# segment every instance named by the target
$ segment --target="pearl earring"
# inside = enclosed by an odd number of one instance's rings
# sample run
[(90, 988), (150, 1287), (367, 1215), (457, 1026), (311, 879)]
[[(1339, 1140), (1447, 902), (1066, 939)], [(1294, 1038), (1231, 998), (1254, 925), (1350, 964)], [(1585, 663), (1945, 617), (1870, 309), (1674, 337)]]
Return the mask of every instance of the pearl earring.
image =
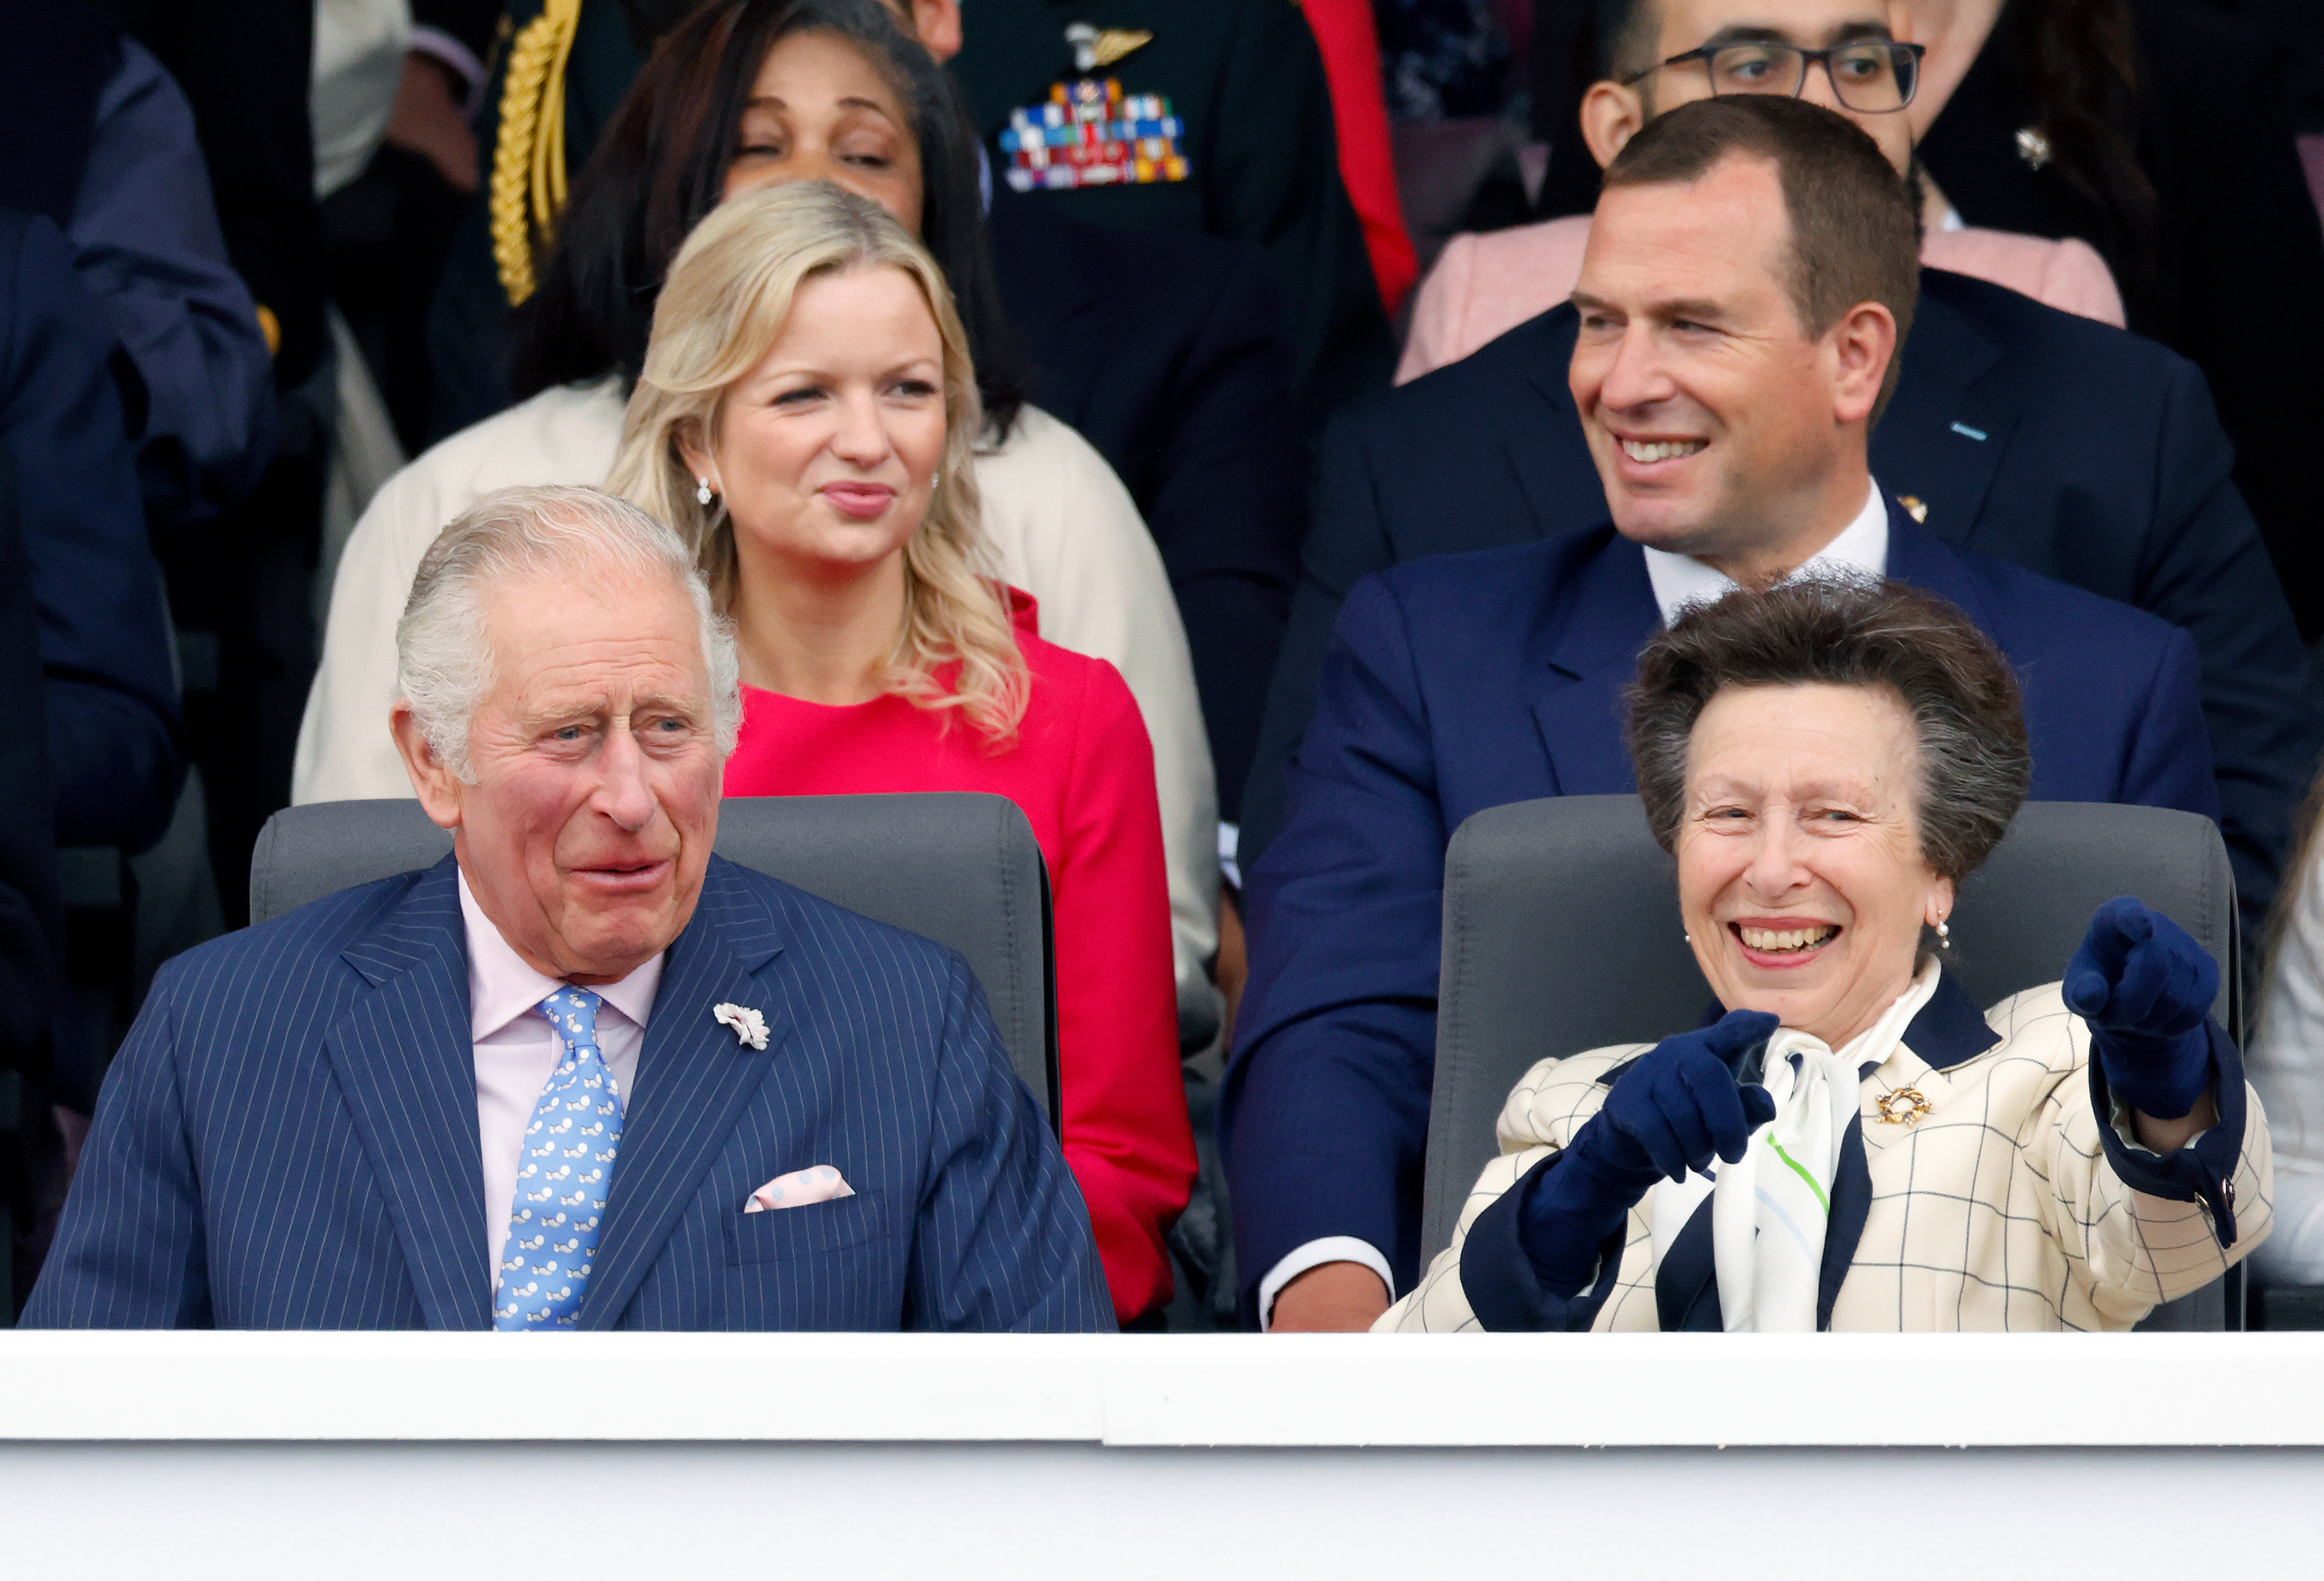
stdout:
[(1949, 950), (1949, 928), (1946, 921), (1941, 918), (1935, 925), (1935, 931), (1939, 939), (1941, 949)]
[(706, 476), (697, 476), (697, 489), (696, 496), (698, 503), (706, 507), (712, 502), (714, 495), (710, 483)]

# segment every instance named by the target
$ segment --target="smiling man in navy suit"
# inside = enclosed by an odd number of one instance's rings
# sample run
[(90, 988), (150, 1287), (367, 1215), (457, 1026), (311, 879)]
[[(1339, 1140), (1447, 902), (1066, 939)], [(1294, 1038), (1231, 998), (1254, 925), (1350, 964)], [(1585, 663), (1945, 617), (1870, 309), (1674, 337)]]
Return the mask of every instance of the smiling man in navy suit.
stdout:
[(392, 725), (429, 815), (454, 832), (454, 854), (432, 869), (346, 891), (193, 951), (165, 967), (106, 1081), (52, 1252), (23, 1319), (31, 1327), (1111, 1330), (1111, 1310), (1082, 1200), (1033, 1100), (1013, 1076), (980, 991), (958, 956), (714, 856), (721, 779), (741, 714), (734, 648), (673, 532), (611, 496), (571, 488), (503, 491), (449, 526), (424, 559), (398, 633), (400, 696)]
[(1574, 299), (1580, 326), (1567, 381), (1613, 522), (1516, 547), (1420, 559), (1361, 581), (1346, 600), (1323, 666), (1316, 713), (1291, 771), (1288, 821), (1250, 874), (1251, 970), (1221, 1112), (1247, 1316), (1275, 1329), (1361, 1328), (1413, 1281), (1434, 1054), (1444, 849), (1457, 825), (1480, 809), (1530, 798), (1635, 789), (1621, 732), (1621, 695), (1643, 645), (1680, 606), (1800, 574), (1896, 578), (1957, 603), (2013, 662), (2022, 685), (2038, 799), (2138, 803), (2219, 815), (2190, 638), (2150, 614), (1940, 543), (1881, 492), (1868, 459), (1868, 430), (1898, 379), (1895, 354), (1914, 314), (1918, 246), (1910, 199), (1872, 141), (1832, 112), (1785, 97), (1710, 99), (1670, 112), (1637, 134), (1609, 170)]

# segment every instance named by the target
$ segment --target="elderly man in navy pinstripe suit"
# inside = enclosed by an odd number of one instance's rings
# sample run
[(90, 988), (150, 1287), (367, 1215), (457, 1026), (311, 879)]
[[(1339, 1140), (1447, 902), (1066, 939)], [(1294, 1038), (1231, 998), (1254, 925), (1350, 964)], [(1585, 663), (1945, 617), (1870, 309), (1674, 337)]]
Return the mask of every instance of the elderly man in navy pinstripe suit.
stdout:
[(532, 489), (492, 495), (445, 530), (421, 566), (401, 624), (393, 730), (429, 815), (455, 832), (455, 855), (433, 869), (346, 891), (189, 953), (165, 967), (107, 1081), (52, 1251), (23, 1321), (46, 1327), (1091, 1330), (1113, 1325), (1084, 1207), (1037, 1108), (1013, 1075), (974, 980), (955, 955), (713, 856), (723, 763), (740, 717), (734, 650), (678, 538), (627, 505), (587, 489)]

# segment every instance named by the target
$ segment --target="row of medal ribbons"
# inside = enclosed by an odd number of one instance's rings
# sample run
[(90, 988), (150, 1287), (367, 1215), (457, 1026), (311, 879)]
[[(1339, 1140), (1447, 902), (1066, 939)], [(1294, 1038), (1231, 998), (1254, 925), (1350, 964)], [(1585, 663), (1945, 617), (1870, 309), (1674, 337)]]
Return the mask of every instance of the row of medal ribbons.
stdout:
[(1122, 96), (1118, 80), (1083, 79), (1053, 86), (1050, 103), (1015, 110), (999, 142), (1011, 161), (1006, 179), (1016, 190), (1185, 180), (1188, 164), (1176, 145), (1185, 128), (1162, 95)]

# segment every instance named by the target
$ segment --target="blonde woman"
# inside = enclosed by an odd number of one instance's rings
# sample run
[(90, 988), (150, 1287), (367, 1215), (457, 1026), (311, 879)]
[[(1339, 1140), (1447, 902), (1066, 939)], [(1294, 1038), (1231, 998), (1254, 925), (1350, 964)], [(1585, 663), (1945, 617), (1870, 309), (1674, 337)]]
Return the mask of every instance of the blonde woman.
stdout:
[(878, 205), (816, 181), (730, 200), (702, 223), (680, 251), (663, 290), (608, 486), (676, 527), (691, 543), (739, 637), (745, 715), (724, 782), (729, 796), (973, 790), (1009, 795), (1026, 813), (1048, 864), (1055, 905), (1063, 1144), (1091, 1211), (1118, 1315), (1126, 1323), (1159, 1307), (1172, 1289), (1163, 1236), (1188, 1199), (1195, 1161), (1178, 1071), (1167, 897), (1150, 750), (1135, 701), (1111, 666), (1040, 639), (1031, 597), (1007, 587), (982, 525), (973, 446), (982, 412), (965, 334), (935, 260)]
[(981, 216), (974, 135), (959, 119), (940, 69), (874, 0), (738, 0), (700, 9), (664, 39), (633, 86), (576, 184), (527, 313), (537, 395), (440, 443), (390, 480), (355, 528), (335, 578), (323, 653), (297, 746), (294, 802), (410, 795), (404, 771), (383, 723), (393, 692), (393, 629), (423, 552), (444, 524), (493, 489), (520, 484), (604, 483), (650, 330), (653, 290), (687, 232), (724, 200), (776, 184), (825, 178), (888, 208), (942, 263), (978, 354), (986, 418), (974, 464), (991, 537), (1010, 581), (1038, 597), (1043, 635), (1068, 648), (1110, 660), (1130, 686), (1153, 743), (1173, 907), (1175, 966), (1181, 997), (1199, 1017), (1214, 1003), (1204, 967), (1216, 946), (1217, 829), (1213, 772), (1186, 639), (1162, 560), (1126, 488), (1080, 434), (1019, 397), (1003, 356), (1008, 344)]

